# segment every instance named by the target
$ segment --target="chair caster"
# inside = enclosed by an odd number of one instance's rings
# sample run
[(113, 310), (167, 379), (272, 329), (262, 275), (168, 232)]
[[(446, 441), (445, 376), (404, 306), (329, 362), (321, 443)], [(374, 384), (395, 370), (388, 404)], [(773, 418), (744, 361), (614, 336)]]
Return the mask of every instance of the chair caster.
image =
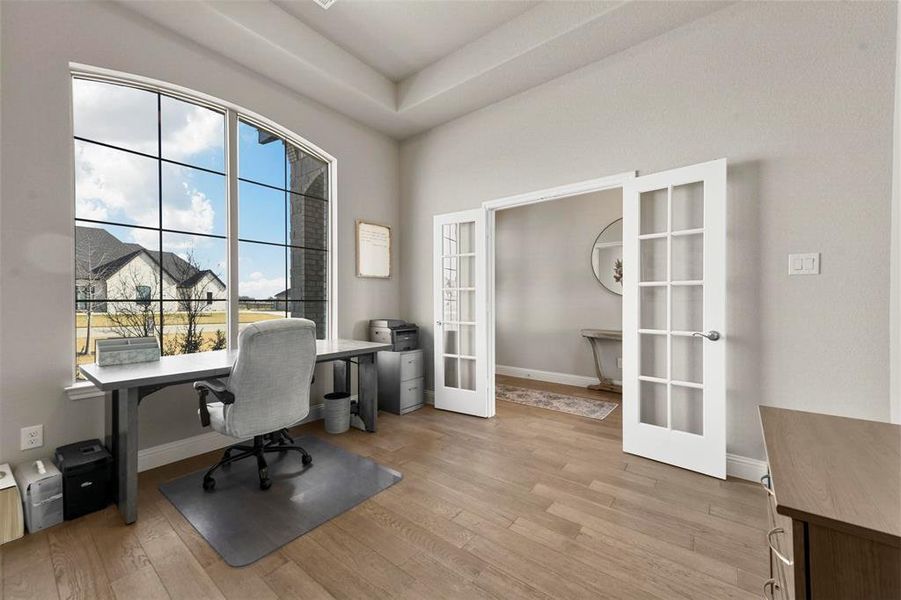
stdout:
[(312, 463), (312, 456), (308, 454), (306, 454), (302, 456), (302, 465), (306, 466)]
[(215, 480), (211, 477), (204, 477), (203, 482), (203, 489), (208, 492), (214, 490), (215, 486)]
[(266, 478), (268, 479), (261, 479), (260, 482), (260, 489), (263, 490), (267, 490), (271, 487), (272, 483), (270, 479)]

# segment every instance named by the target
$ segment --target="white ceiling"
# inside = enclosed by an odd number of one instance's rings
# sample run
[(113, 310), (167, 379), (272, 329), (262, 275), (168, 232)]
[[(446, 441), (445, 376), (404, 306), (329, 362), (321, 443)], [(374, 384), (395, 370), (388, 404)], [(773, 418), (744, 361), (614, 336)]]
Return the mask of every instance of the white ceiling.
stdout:
[(541, 2), (474, 0), (456, 2), (445, 0), (339, 0), (326, 10), (309, 0), (119, 0), (125, 7), (284, 86), (393, 137), (403, 139), (543, 83), (703, 17), (731, 3), (723, 0), (694, 0), (659, 2), (636, 0), (549, 0)]
[(537, 1), (514, 0), (506, 1), (439, 0), (422, 1), (398, 0), (338, 0), (327, 11), (311, 0), (273, 0), (277, 5), (393, 81), (399, 81), (493, 30), (505, 22), (535, 6)]

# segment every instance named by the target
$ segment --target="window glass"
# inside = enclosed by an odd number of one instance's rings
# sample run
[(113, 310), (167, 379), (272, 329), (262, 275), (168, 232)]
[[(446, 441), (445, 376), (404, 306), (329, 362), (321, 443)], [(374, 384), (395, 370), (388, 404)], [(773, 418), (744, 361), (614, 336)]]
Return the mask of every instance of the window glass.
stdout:
[[(239, 330), (248, 323), (289, 316), (310, 318), (316, 323), (318, 337), (325, 338), (328, 312), (329, 165), (281, 136), (237, 119), (238, 172), (226, 174), (227, 111), (127, 85), (73, 78), (75, 185), (75, 258), (76, 364), (93, 363), (96, 339), (157, 336), (163, 355), (225, 349), (229, 311), (237, 310)], [(238, 193), (231, 206), (237, 219), (238, 244), (231, 246), (228, 239), (229, 178), (234, 178)], [(238, 305), (229, 307), (228, 262), (238, 261)]]

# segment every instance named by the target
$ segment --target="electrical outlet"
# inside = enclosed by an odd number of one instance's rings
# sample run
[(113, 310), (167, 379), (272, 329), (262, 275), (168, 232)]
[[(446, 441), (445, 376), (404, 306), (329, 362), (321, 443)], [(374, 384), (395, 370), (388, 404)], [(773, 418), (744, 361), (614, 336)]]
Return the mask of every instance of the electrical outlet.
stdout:
[(26, 427), (21, 429), (20, 432), (21, 439), (20, 444), (20, 450), (26, 450), (38, 448), (43, 446), (43, 425), (34, 425), (36, 426)]
[(617, 368), (622, 369), (623, 367), (623, 361), (622, 357), (617, 357), (616, 362), (616, 364)]

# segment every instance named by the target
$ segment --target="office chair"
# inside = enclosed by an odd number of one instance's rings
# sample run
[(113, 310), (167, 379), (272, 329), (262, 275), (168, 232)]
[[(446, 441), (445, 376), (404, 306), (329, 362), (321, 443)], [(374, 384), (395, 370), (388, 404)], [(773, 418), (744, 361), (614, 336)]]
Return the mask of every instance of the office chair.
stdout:
[[(203, 479), (203, 488), (211, 492), (215, 487), (214, 472), (226, 465), (245, 458), (256, 457), (261, 490), (271, 488), (265, 453), (295, 451), (302, 455), (302, 465), (309, 465), (313, 458), (302, 448), (294, 444), (286, 429), (308, 416), (310, 408), (310, 390), (316, 358), (315, 325), (311, 320), (291, 318), (259, 322), (247, 326), (239, 335), (239, 351), (227, 382), (214, 379), (195, 382), (194, 387), (199, 396), (199, 413), (202, 425), (225, 435), (240, 439), (254, 438), (252, 445), (235, 444), (226, 449), (221, 460), (207, 471)], [(208, 403), (210, 392), (216, 400)]]

